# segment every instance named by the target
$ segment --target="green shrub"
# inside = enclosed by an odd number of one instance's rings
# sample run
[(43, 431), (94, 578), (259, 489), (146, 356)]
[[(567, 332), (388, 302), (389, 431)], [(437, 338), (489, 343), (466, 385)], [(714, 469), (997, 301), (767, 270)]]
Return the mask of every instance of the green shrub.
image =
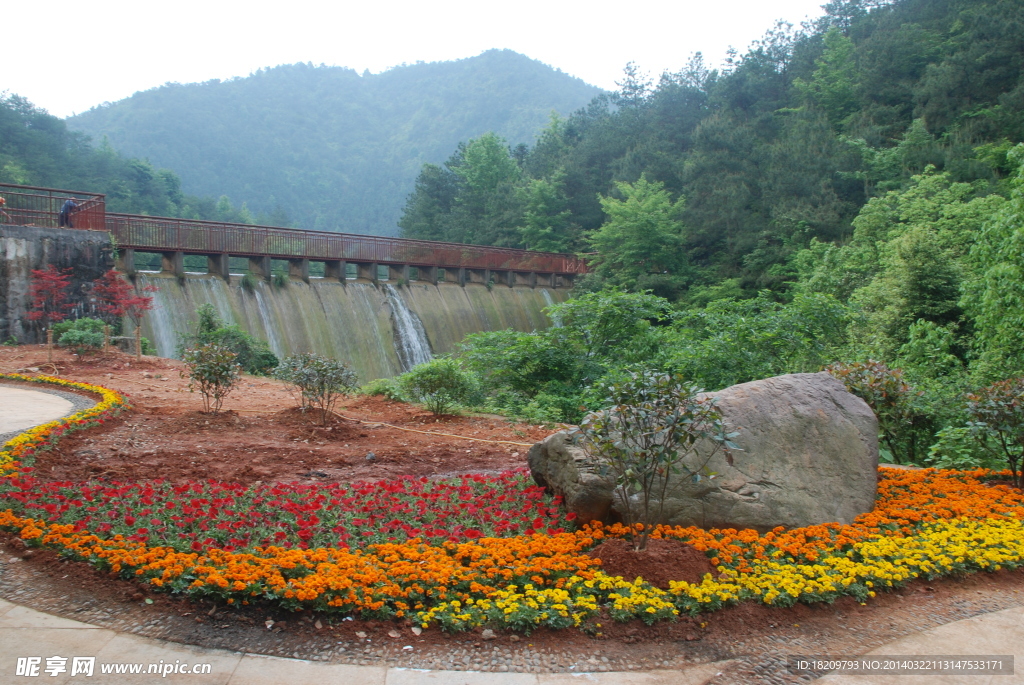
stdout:
[(83, 318), (72, 321), (65, 321), (54, 325), (54, 338), (60, 347), (71, 348), (77, 354), (82, 355), (102, 349), (104, 341), (104, 329), (106, 325), (102, 320), (91, 318)]
[[(198, 389), (203, 396), (204, 410), (208, 413), (216, 413), (220, 410), (223, 400), (230, 392), (240, 378), (242, 368), (235, 362), (237, 355), (225, 346), (210, 343), (194, 348), (186, 349), (182, 356), (187, 372), (190, 393)], [(187, 374), (183, 370), (182, 377)]]
[(245, 273), (241, 279), (240, 284), (241, 288), (247, 292), (254, 293), (258, 285), (258, 279), (253, 273)]
[(577, 430), (585, 452), (600, 460), (605, 475), (614, 482), (625, 524), (635, 531), (635, 523), (644, 524), (639, 534), (632, 534), (635, 551), (645, 551), (651, 528), (663, 520), (666, 490), (671, 477), (698, 481), (706, 475), (707, 464), (717, 451), (724, 448), (731, 464), (731, 449), (738, 449), (728, 440), (736, 434), (727, 434), (719, 412), (712, 398), (701, 396), (699, 389), (684, 382), (682, 377), (648, 371), (630, 373), (625, 380), (605, 385), (607, 409), (589, 414)]
[(996, 446), (996, 451), (1005, 461), (1012, 473), (1013, 487), (1021, 488), (1022, 480), (1018, 467), (1024, 458), (1024, 378), (1013, 378), (994, 383), (967, 396), (968, 410), (973, 420), (970, 425), (976, 432), (976, 437)]
[(878, 420), (882, 443), (897, 464), (921, 463), (933, 437), (933, 421), (921, 410), (922, 394), (905, 382), (901, 369), (891, 369), (883, 362), (869, 360), (865, 362), (835, 363), (824, 369), (843, 383), (850, 392), (864, 400), (872, 409)]
[(997, 469), (1001, 467), (993, 440), (985, 431), (979, 431), (973, 426), (947, 426), (936, 433), (936, 442), (930, 447), (929, 452), (924, 461), (927, 466), (934, 468), (964, 470), (978, 468)]
[(339, 397), (355, 390), (358, 384), (357, 375), (343, 362), (313, 354), (301, 354), (286, 358), (273, 372), (275, 378), (295, 385), (301, 393), (302, 408), (311, 407), (319, 409), (322, 424), (326, 424), (328, 415), (332, 411)]
[(416, 401), (423, 403), (434, 415), (441, 415), (461, 404), (469, 402), (478, 392), (476, 379), (472, 374), (464, 370), (455, 360), (448, 358), (438, 358), (415, 367), (398, 378), (403, 392)]
[(220, 318), (211, 304), (203, 304), (197, 310), (197, 319), (188, 333), (183, 336), (183, 340), (179, 347), (179, 355), (185, 348), (195, 348), (205, 344), (215, 344), (226, 347), (236, 354), (236, 361), (245, 372), (255, 375), (267, 375), (278, 366), (279, 361), (266, 342), (258, 339), (235, 325), (226, 325)]
[(399, 383), (394, 379), (386, 378), (380, 378), (372, 381), (360, 389), (361, 394), (372, 396), (382, 396), (394, 401), (405, 401), (405, 397), (402, 393)]

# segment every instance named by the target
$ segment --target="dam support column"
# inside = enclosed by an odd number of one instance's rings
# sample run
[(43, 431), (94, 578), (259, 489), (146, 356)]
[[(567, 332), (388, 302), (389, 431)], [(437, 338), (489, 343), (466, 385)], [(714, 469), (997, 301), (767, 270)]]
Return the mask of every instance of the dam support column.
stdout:
[(510, 288), (515, 286), (515, 282), (514, 273), (506, 270), (495, 270), (490, 272), (493, 280), (495, 284), (504, 285)]
[(325, 279), (336, 280), (345, 285), (346, 280), (346, 275), (347, 263), (343, 260), (325, 260)]
[(418, 276), (418, 280), (427, 282), (433, 285), (437, 285), (438, 281), (438, 268), (435, 266), (421, 266), (417, 268)]
[(388, 265), (389, 275), (389, 280), (397, 282), (399, 284), (408, 284), (410, 279), (410, 268), (408, 264), (396, 265), (390, 264)]
[(363, 279), (371, 281), (375, 285), (377, 284), (379, 277), (378, 263), (357, 263), (357, 279)]
[(133, 276), (136, 272), (135, 265), (135, 250), (132, 248), (124, 248), (119, 251), (115, 264), (117, 270), (129, 276)]
[(466, 285), (467, 279), (467, 269), (463, 268), (459, 268), (457, 272), (457, 280), (459, 285), (463, 287)]
[(207, 255), (207, 267), (210, 274), (215, 275), (230, 283), (229, 255), (225, 253), (217, 254)]
[(162, 273), (172, 275), (176, 277), (183, 277), (185, 273), (183, 259), (185, 254), (181, 251), (176, 251), (172, 252), (165, 252), (161, 253), (161, 269)]
[(249, 257), (248, 261), (250, 273), (257, 278), (268, 282), (272, 280), (271, 265), (271, 261), (270, 257), (265, 256), (261, 257)]
[(308, 284), (309, 282), (309, 259), (289, 259), (289, 278), (296, 280), (300, 280)]

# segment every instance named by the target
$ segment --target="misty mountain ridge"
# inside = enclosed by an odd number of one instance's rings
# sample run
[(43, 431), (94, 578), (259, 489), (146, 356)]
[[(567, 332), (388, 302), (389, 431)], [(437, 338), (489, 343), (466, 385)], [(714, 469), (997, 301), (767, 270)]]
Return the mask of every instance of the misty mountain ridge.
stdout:
[(352, 69), (299, 63), (260, 70), (246, 77), (192, 84), (167, 84), (68, 118), (67, 125), (100, 140), (105, 136), (113, 147), (127, 155), (147, 158), (156, 166), (171, 169), (181, 177), (183, 192), (203, 196), (227, 195), (236, 205), (244, 202), (252, 212), (286, 214), (300, 228), (394, 236), (405, 200), (423, 163), (442, 163), (459, 143), (493, 130), (513, 145), (530, 144), (555, 111), (564, 116), (586, 105), (603, 90), (511, 50), (489, 50), (475, 57), (453, 61), (402, 65), (374, 75)]

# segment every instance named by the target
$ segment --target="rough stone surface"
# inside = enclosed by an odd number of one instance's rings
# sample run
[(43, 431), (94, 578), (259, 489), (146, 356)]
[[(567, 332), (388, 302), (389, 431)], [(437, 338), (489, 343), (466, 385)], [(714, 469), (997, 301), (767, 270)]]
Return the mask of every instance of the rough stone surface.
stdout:
[(42, 270), (51, 265), (61, 269), (71, 268), (71, 283), (68, 289), (69, 301), (75, 308), (68, 313), (70, 318), (95, 315), (95, 299), (91, 291), (92, 283), (114, 265), (109, 234), (103, 231), (62, 229), (33, 226), (1, 225), (0, 230), (0, 339), (5, 340), (12, 336), (20, 343), (42, 342), (40, 328), (29, 323), (25, 318), (31, 303), (30, 291), (32, 270)]
[[(849, 523), (859, 514), (873, 509), (877, 486), (878, 451), (876, 418), (866, 403), (846, 390), (842, 384), (826, 372), (811, 374), (792, 374), (736, 385), (710, 395), (715, 397), (728, 428), (740, 434), (732, 440), (743, 450), (733, 452), (731, 466), (721, 450), (706, 464), (714, 479), (675, 478), (670, 482), (662, 522), (676, 525), (767, 530), (777, 526), (796, 527), (830, 522)], [(613, 484), (600, 475), (600, 464), (589, 458), (564, 430), (531, 447), (527, 460), (536, 483), (563, 497), (568, 508), (582, 520), (619, 520)], [(704, 457), (692, 456), (686, 460), (690, 467), (704, 462)]]

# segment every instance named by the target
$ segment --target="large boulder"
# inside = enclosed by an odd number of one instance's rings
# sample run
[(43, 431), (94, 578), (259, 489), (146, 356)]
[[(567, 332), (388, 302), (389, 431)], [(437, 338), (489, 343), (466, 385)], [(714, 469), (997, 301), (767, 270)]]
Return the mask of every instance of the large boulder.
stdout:
[[(763, 531), (779, 526), (796, 527), (832, 522), (849, 523), (859, 514), (873, 510), (877, 487), (878, 447), (878, 422), (869, 406), (827, 372), (786, 375), (732, 386), (713, 394), (728, 429), (739, 433), (733, 440), (743, 451), (733, 451), (731, 464), (722, 450), (713, 455), (705, 468), (714, 478), (675, 477), (669, 482), (662, 523), (710, 528), (753, 528)], [(602, 475), (601, 464), (587, 455), (564, 430), (532, 446), (527, 458), (535, 482), (563, 498), (567, 507), (582, 521), (598, 520), (605, 522), (619, 519), (614, 484)], [(691, 456), (686, 462), (691, 465), (702, 463), (705, 458)]]

